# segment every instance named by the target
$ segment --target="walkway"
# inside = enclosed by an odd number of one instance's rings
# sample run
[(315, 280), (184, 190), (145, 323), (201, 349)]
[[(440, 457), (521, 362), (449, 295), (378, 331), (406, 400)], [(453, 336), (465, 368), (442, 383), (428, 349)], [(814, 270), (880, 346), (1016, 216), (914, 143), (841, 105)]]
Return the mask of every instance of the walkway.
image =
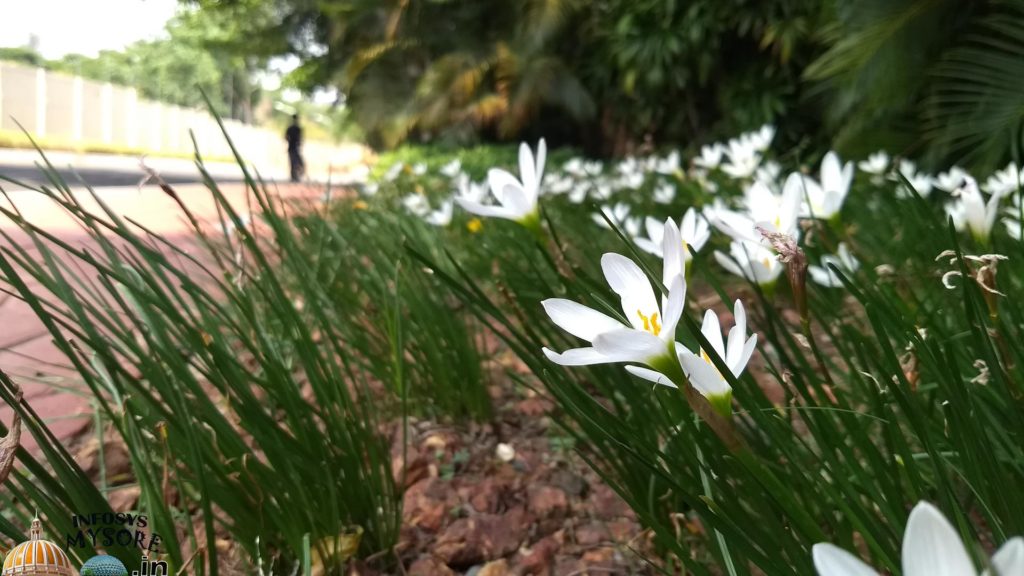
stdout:
[[(22, 386), (26, 399), (62, 441), (68, 441), (81, 434), (91, 422), (90, 393), (52, 342), (49, 335), (27, 305), (15, 298), (0, 293), (0, 367)], [(93, 185), (105, 203), (122, 216), (129, 217), (166, 236), (179, 236), (186, 241), (191, 235), (178, 207), (157, 185), (138, 187), (142, 173), (135, 158), (55, 154), (50, 158), (72, 184), (83, 181)], [(83, 245), (89, 244), (71, 219), (51, 201), (30, 190), (20, 190), (6, 182), (0, 182), (27, 219), (68, 241)], [(146, 162), (169, 181), (198, 217), (209, 222), (216, 222), (216, 211), (209, 193), (198, 181), (195, 168), (186, 160), (153, 159)], [(0, 150), (0, 174), (31, 184), (45, 181), (44, 177), (31, 163), (38, 157), (21, 151)], [(239, 167), (230, 165), (210, 165), (210, 170), (219, 182), (227, 182), (222, 188), (234, 206), (243, 213), (247, 205)], [(322, 196), (324, 186), (315, 184), (288, 184), (277, 187), (278, 193), (283, 198), (316, 200)], [(18, 243), (26, 239), (12, 223), (0, 217), (0, 228), (13, 232)], [(1, 406), (0, 419), (9, 425), (12, 411), (8, 406)], [(26, 433), (22, 444), (32, 448), (34, 441)], [(74, 190), (84, 196), (88, 192), (79, 187)], [(69, 163), (77, 167), (74, 171), (66, 167)]]

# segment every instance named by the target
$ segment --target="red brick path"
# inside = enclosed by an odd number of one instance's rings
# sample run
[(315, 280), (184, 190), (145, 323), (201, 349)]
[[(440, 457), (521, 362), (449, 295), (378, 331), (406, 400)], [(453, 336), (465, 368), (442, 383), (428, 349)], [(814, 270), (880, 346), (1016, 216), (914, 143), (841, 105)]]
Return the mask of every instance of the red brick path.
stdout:
[[(49, 335), (29, 307), (16, 298), (0, 293), (0, 367), (22, 386), (26, 400), (40, 415), (59, 439), (68, 441), (85, 431), (91, 421), (91, 393), (52, 342)], [(97, 190), (105, 203), (121, 216), (128, 217), (167, 237), (176, 238), (177, 242), (187, 242), (190, 237), (188, 226), (175, 202), (156, 186), (146, 186), (140, 190), (135, 187), (101, 188)], [(10, 195), (26, 219), (69, 242), (89, 246), (88, 241), (69, 216), (51, 201), (32, 191), (15, 191)], [(211, 223), (217, 223), (215, 206), (209, 193), (202, 185), (174, 185), (176, 190), (197, 217)], [(320, 185), (280, 185), (276, 191), (281, 198), (318, 200), (324, 191)], [(246, 190), (242, 184), (233, 184), (222, 187), (233, 206), (241, 213), (247, 213)], [(27, 239), (11, 222), (0, 216), (0, 227), (14, 236), (15, 241), (23, 245)], [(9, 425), (12, 412), (8, 406), (0, 406), (0, 418)], [(95, 205), (85, 191), (76, 192), (85, 205)], [(25, 447), (32, 448), (35, 443), (28, 434), (22, 436)]]

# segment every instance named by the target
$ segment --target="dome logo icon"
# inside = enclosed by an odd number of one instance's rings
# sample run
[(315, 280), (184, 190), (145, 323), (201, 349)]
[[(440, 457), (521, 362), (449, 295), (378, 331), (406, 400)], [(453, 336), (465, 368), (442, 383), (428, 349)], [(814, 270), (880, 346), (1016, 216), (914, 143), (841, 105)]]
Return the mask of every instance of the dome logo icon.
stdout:
[(7, 554), (3, 564), (2, 576), (73, 576), (74, 572), (67, 555), (58, 545), (42, 538), (41, 521), (36, 517), (31, 524), (31, 539), (18, 545)]
[(91, 558), (84, 563), (80, 571), (80, 576), (129, 576), (128, 570), (122, 562), (113, 556), (105, 555), (98, 555)]

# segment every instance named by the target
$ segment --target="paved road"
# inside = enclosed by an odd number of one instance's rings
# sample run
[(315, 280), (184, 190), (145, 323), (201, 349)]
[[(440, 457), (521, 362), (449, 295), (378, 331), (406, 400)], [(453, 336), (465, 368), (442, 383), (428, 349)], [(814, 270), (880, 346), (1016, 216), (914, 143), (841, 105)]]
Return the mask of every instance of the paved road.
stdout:
[[(23, 387), (26, 399), (61, 440), (67, 441), (81, 434), (91, 422), (90, 395), (30, 309), (17, 298), (0, 293), (0, 368), (9, 374)], [(93, 188), (108, 206), (123, 217), (129, 217), (156, 232), (187, 242), (190, 236), (180, 210), (166, 194), (154, 185), (138, 186), (143, 174), (136, 158), (58, 153), (50, 156), (51, 163), (73, 177), (68, 179), (81, 199), (88, 197), (82, 182)], [(88, 242), (64, 211), (43, 196), (1, 180), (0, 186), (10, 193), (10, 197), (26, 219), (73, 244), (88, 246)], [(216, 209), (194, 166), (187, 160), (150, 159), (146, 162), (171, 183), (182, 198), (188, 198), (190, 209), (202, 220), (216, 223)], [(31, 185), (46, 178), (34, 164), (37, 154), (20, 151), (0, 150), (0, 174)], [(234, 207), (244, 214), (247, 205), (245, 185), (240, 182), (241, 173), (237, 166), (220, 164), (208, 166)], [(317, 199), (322, 195), (323, 186), (312, 184), (276, 186), (277, 193), (283, 197)], [(26, 240), (14, 224), (0, 216), (0, 228), (10, 233), (20, 245)], [(10, 407), (0, 406), (0, 419), (10, 424)], [(35, 443), (26, 434), (22, 442), (30, 449)]]
[[(93, 187), (137, 187), (142, 177), (139, 157), (96, 154), (81, 154), (66, 152), (51, 152), (46, 154), (46, 159), (57, 170), (67, 183), (73, 186), (86, 184)], [(38, 152), (31, 150), (0, 149), (0, 177), (15, 180), (30, 186), (48, 185), (50, 181), (39, 167), (45, 161)], [(158, 171), (167, 182), (173, 184), (197, 183), (202, 181), (200, 174), (193, 160), (172, 158), (145, 158), (146, 165)], [(238, 165), (226, 163), (205, 163), (207, 170), (221, 183), (242, 181), (242, 173)], [(273, 173), (262, 175), (268, 179), (283, 180), (287, 175)], [(0, 181), (0, 185), (7, 189), (16, 189), (20, 187), (7, 181)]]

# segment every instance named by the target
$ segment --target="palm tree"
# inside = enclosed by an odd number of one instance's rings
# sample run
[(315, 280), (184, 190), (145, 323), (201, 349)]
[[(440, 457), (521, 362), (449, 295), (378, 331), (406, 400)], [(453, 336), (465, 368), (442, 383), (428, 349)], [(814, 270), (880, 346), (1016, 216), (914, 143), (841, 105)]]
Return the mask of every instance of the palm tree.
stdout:
[(1006, 163), (1017, 145), (1024, 116), (1024, 0), (864, 0), (839, 6), (836, 26), (829, 31), (832, 47), (805, 71), (805, 77), (830, 92), (833, 104), (828, 120), (833, 128), (836, 146), (856, 155), (884, 147), (894, 153), (919, 156), (934, 163), (958, 162), (980, 169), (990, 169)]

